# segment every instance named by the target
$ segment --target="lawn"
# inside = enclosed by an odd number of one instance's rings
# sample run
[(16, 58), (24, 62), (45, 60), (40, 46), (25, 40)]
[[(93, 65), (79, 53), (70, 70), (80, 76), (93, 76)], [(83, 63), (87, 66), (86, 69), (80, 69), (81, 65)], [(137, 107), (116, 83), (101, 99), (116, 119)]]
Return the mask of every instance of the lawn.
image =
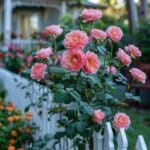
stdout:
[(126, 112), (130, 117), (132, 122), (131, 126), (132, 125), (133, 130), (131, 129), (128, 130), (127, 133), (129, 145), (129, 150), (134, 150), (136, 141), (137, 140), (137, 136), (141, 134), (143, 135), (148, 149), (150, 149), (150, 111), (146, 111), (135, 109), (129, 109), (127, 110), (127, 109), (122, 111)]

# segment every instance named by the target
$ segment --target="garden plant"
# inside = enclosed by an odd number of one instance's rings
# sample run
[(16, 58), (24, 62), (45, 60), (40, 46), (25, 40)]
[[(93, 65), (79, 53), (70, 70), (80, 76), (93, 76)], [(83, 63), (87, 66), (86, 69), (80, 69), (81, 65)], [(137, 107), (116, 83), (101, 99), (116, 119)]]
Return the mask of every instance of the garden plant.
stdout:
[(32, 119), (32, 114), (29, 112), (27, 112), (24, 116), (22, 111), (18, 109), (16, 109), (14, 103), (10, 101), (10, 102), (7, 103), (1, 100), (0, 101), (0, 149), (3, 150), (25, 150), (27, 145), (30, 145), (33, 141), (33, 134), (36, 126), (31, 123)]
[[(132, 99), (136, 98), (132, 94), (128, 92), (130, 88), (129, 83), (126, 78), (122, 73), (122, 68), (126, 69), (131, 77), (133, 82), (139, 82), (144, 84), (146, 80), (146, 76), (144, 72), (137, 68), (131, 67), (132, 62), (138, 57), (141, 57), (142, 54), (140, 49), (131, 43), (129, 46), (121, 46), (121, 40), (123, 37), (123, 33), (120, 27), (114, 25), (108, 26), (108, 28), (104, 30), (95, 26), (96, 22), (102, 20), (102, 11), (95, 9), (84, 9), (81, 14), (78, 22), (72, 28), (68, 27), (63, 28), (59, 25), (51, 25), (45, 28), (44, 32), (46, 36), (46, 41), (47, 45), (43, 46), (36, 54), (36, 62), (32, 67), (30, 72), (32, 79), (45, 84), (50, 89), (53, 99), (52, 104), (49, 110), (50, 115), (59, 114), (60, 116), (57, 122), (59, 127), (61, 127), (65, 130), (57, 131), (53, 137), (56, 141), (55, 144), (60, 142), (61, 137), (73, 140), (73, 148), (77, 147), (82, 150), (84, 149), (87, 142), (91, 148), (92, 131), (101, 131), (103, 135), (104, 126), (107, 120), (113, 124), (114, 131), (118, 131), (118, 129), (123, 128), (128, 129), (132, 121), (128, 115), (122, 112), (117, 112), (117, 108), (121, 107), (126, 105), (123, 100), (118, 100), (114, 95), (116, 88), (116, 83), (120, 83), (125, 85), (127, 90), (126, 96)], [(114, 44), (116, 49), (117, 52), (114, 52)]]

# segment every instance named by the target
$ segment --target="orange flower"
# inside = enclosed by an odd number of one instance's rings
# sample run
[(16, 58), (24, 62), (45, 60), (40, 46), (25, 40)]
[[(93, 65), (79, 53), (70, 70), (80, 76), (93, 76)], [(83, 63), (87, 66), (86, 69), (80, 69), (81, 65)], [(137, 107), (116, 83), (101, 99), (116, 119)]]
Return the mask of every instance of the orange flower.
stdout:
[(9, 144), (14, 145), (16, 143), (15, 139), (10, 139)]
[(25, 118), (28, 122), (29, 121), (32, 119), (32, 113), (31, 112), (27, 112), (25, 116)]
[(14, 107), (14, 104), (11, 100), (8, 104), (8, 106), (13, 107)]
[(15, 147), (14, 146), (10, 146), (9, 145), (8, 150), (15, 150)]
[(17, 133), (14, 129), (13, 131), (12, 129), (11, 134), (13, 137), (17, 137)]
[(14, 116), (14, 119), (17, 121), (22, 120), (22, 116)]
[(4, 107), (1, 103), (0, 106), (0, 110), (4, 110)]
[(27, 128), (25, 129), (26, 133), (31, 133), (31, 129), (29, 128)]
[(9, 106), (8, 107), (7, 105), (6, 110), (10, 112), (10, 111), (14, 111), (15, 107)]
[(8, 122), (10, 123), (14, 122), (14, 117), (11, 116), (7, 118)]

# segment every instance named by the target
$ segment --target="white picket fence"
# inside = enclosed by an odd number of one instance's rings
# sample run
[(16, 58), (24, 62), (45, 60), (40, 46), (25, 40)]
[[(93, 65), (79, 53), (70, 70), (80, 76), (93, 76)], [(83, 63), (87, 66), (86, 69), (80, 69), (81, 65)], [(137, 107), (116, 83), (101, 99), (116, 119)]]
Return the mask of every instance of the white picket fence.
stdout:
[[(15, 74), (11, 73), (8, 71), (4, 69), (0, 69), (0, 79), (2, 80), (7, 91), (7, 95), (6, 100), (10, 101), (11, 99), (15, 104), (16, 106), (23, 109), (31, 103), (33, 103), (37, 102), (40, 96), (45, 92), (49, 92), (48, 96), (48, 100), (43, 102), (41, 107), (32, 107), (30, 111), (33, 113), (33, 120), (39, 127), (39, 129), (35, 137), (37, 138), (41, 136), (43, 136), (48, 133), (55, 133), (57, 129), (58, 130), (56, 122), (59, 116), (53, 116), (49, 121), (48, 118), (49, 118), (47, 110), (50, 107), (52, 98), (51, 92), (45, 87), (42, 86), (36, 83), (30, 84), (29, 85), (30, 81)], [(94, 132), (93, 135), (93, 149), (96, 150), (115, 150), (115, 147), (113, 133), (112, 128), (110, 122), (107, 122), (105, 128), (105, 132), (103, 137), (100, 132)], [(128, 148), (128, 142), (126, 134), (124, 129), (120, 129), (120, 130), (117, 137), (117, 150), (127, 150)], [(137, 141), (135, 145), (135, 149), (133, 150), (148, 150), (145, 143), (144, 139), (142, 135), (137, 136)], [(70, 140), (66, 142), (63, 138), (61, 144), (57, 145), (57, 150), (72, 150), (72, 143)], [(17, 86), (20, 82), (22, 84), (20, 85), (28, 86), (28, 88), (25, 88), (21, 89), (21, 88)], [(33, 94), (29, 97), (25, 97), (25, 96), (28, 91)], [(86, 150), (90, 150), (88, 147), (88, 143), (87, 146)], [(51, 144), (51, 143), (47, 144), (50, 148)]]

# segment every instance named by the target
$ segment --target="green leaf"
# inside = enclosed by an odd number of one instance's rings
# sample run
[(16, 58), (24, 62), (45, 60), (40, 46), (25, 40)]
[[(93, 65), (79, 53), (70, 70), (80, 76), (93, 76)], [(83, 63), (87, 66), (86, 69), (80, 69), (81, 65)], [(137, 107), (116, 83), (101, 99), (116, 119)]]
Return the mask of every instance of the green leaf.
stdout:
[(65, 101), (67, 97), (67, 92), (63, 89), (57, 89), (54, 94), (54, 99), (53, 97), (54, 102), (61, 103)]
[(52, 139), (53, 139), (54, 135), (48, 133), (44, 135), (44, 139), (47, 141), (48, 141)]
[(97, 86), (102, 87), (100, 80), (97, 75), (87, 75), (82, 72), (81, 75), (83, 77), (89, 80), (90, 80), (90, 84), (92, 82), (93, 85), (99, 85)]
[(50, 68), (50, 72), (58, 74), (65, 74), (69, 73), (66, 69), (57, 67), (50, 67), (49, 70)]
[(65, 132), (61, 131), (63, 132), (58, 132), (60, 131), (56, 132), (55, 137), (57, 139), (59, 139), (65, 136)]
[(97, 46), (97, 49), (98, 51), (101, 55), (105, 55), (106, 53), (106, 49), (104, 45), (99, 45), (101, 46)]
[(71, 94), (69, 95), (77, 101), (80, 102), (81, 101), (81, 97), (79, 93), (76, 91), (75, 92), (72, 88), (68, 88), (66, 89), (68, 93), (69, 94)]
[(127, 91), (125, 94), (126, 98), (132, 100), (136, 101), (141, 102), (141, 100), (139, 96), (135, 96), (131, 93), (127, 93)]
[(91, 116), (93, 115), (93, 108), (89, 106), (85, 105), (83, 107), (83, 112)]
[(67, 137), (71, 138), (71, 139), (75, 137), (76, 133), (77, 135), (76, 129), (74, 124), (70, 124), (67, 128), (66, 126), (66, 133)]
[(76, 127), (77, 131), (82, 133), (82, 131), (83, 133), (86, 128), (86, 123), (82, 121), (78, 121), (76, 124)]

